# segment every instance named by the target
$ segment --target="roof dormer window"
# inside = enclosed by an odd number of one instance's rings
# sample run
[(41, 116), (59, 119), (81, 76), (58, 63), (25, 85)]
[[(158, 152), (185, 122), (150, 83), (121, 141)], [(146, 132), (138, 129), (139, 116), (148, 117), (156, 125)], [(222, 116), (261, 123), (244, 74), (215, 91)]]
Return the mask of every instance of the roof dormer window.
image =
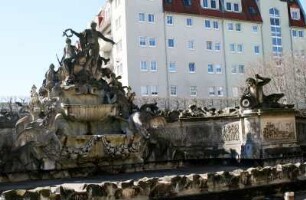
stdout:
[(226, 11), (229, 12), (234, 12), (238, 13), (242, 11), (241, 8), (242, 10), (241, 6), (241, 2), (237, 0), (227, 0), (224, 5)]
[(183, 0), (183, 5), (186, 6), (191, 6), (192, 4), (192, 0)]
[(201, 0), (201, 4), (202, 8), (208, 9), (212, 9), (215, 10), (219, 9), (219, 1), (217, 0)]
[(300, 20), (300, 9), (299, 8), (295, 8), (291, 7), (290, 10), (291, 18), (294, 20)]

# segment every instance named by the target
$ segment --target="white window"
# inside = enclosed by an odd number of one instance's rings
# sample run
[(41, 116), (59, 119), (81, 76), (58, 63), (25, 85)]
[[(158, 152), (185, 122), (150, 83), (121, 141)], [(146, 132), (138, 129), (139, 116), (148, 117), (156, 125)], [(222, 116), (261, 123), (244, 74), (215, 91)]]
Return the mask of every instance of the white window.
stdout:
[(269, 9), (270, 18), (270, 22), (272, 41), (272, 51), (274, 55), (274, 56), (278, 57), (282, 55), (283, 51), (282, 42), (282, 38), (280, 22), (280, 17), (279, 10), (275, 8), (270, 8), (272, 9)]
[(300, 30), (301, 31), (298, 31), (299, 38), (300, 36), (301, 38), (304, 37), (304, 31)]
[(208, 8), (209, 7), (208, 4), (208, 0), (202, 0), (202, 4), (203, 8)]
[(153, 71), (157, 71), (157, 62), (155, 61), (151, 61), (150, 66), (150, 70)]
[(208, 90), (209, 96), (215, 96), (215, 87), (209, 87)]
[(139, 45), (143, 47), (146, 46), (146, 37), (140, 36), (139, 39)]
[(170, 96), (177, 96), (177, 86), (175, 85), (171, 85), (170, 88)]
[(232, 71), (230, 71), (234, 74), (238, 73), (241, 74), (245, 73), (245, 66), (240, 64), (241, 65), (232, 65)]
[(211, 28), (211, 21), (210, 20), (206, 20), (204, 21), (205, 27), (206, 28)]
[(231, 11), (232, 9), (232, 4), (229, 2), (227, 2), (226, 5), (226, 9), (227, 11)]
[(138, 17), (139, 22), (144, 22), (145, 20), (145, 14), (144, 13), (140, 13), (139, 12)]
[(148, 71), (148, 68), (147, 61), (142, 60), (141, 62), (140, 60), (140, 70), (143, 71)]
[(241, 44), (237, 44), (237, 51), (238, 53), (242, 53), (243, 51), (243, 45)]
[(294, 30), (292, 30), (292, 35), (293, 37), (297, 37), (297, 30), (292, 29)]
[(217, 87), (217, 95), (219, 96), (223, 96), (223, 88), (221, 87)]
[(236, 50), (236, 46), (233, 42), (231, 45), (230, 43), (230, 52), (235, 52)]
[(149, 87), (147, 86), (141, 86), (141, 95), (144, 96), (148, 96), (149, 94)]
[(234, 74), (238, 73), (237, 72), (237, 66), (236, 65), (232, 65), (232, 70), (230, 71)]
[(213, 21), (213, 28), (217, 30), (218, 28), (219, 30), (219, 25), (218, 21)]
[(174, 62), (170, 62), (169, 65), (169, 72), (176, 72), (176, 63)]
[(189, 73), (195, 73), (195, 64), (196, 63), (192, 62), (188, 64)]
[(168, 47), (173, 48), (174, 46), (174, 39), (168, 39)]
[(244, 65), (239, 65), (238, 68), (238, 72), (241, 74), (245, 73), (245, 69)]
[(201, 5), (204, 9), (205, 8), (217, 9), (217, 0), (201, 0)]
[(290, 8), (291, 18), (294, 20), (300, 20), (301, 16), (300, 18), (300, 9), (298, 8)]
[(191, 86), (190, 89), (190, 96), (197, 96), (197, 86)]
[(221, 43), (220, 42), (216, 42), (215, 45), (215, 51), (220, 51), (221, 49)]
[(258, 31), (258, 25), (253, 25), (252, 27), (252, 31), (255, 33), (259, 32)]
[(215, 65), (216, 72), (217, 74), (221, 74), (222, 73), (222, 69), (221, 65), (217, 64), (219, 65)]
[(241, 24), (240, 23), (236, 23), (235, 25), (236, 31), (241, 31)]
[(191, 27), (193, 24), (192, 18), (187, 18), (186, 21), (186, 25), (189, 27)]
[(156, 47), (156, 39), (154, 38), (149, 38), (149, 46), (152, 47)]
[(212, 41), (206, 41), (206, 49), (208, 50), (212, 50)]
[(208, 64), (208, 72), (209, 74), (213, 74), (214, 73), (214, 69), (213, 64)]
[(148, 22), (152, 22), (151, 23), (155, 22), (155, 15), (153, 14), (148, 14)]
[(173, 16), (168, 16), (170, 15), (166, 16), (166, 24), (169, 25), (173, 25), (174, 23)]
[(216, 0), (211, 0), (210, 3), (211, 3), (211, 7), (212, 9), (216, 9), (217, 7), (217, 5)]
[(232, 31), (230, 30), (234, 30), (234, 26), (233, 23), (229, 23), (227, 24), (228, 30)]
[(234, 9), (235, 12), (239, 12), (239, 4), (238, 3), (234, 3), (233, 5)]
[(255, 54), (259, 54), (260, 52), (260, 46), (259, 45), (255, 45), (254, 48), (254, 52)]
[(190, 50), (194, 50), (194, 40), (189, 40), (187, 43), (187, 48)]
[(151, 90), (150, 91), (152, 96), (157, 96), (158, 94), (158, 87), (156, 85), (152, 85), (150, 88)]
[(191, 6), (192, 4), (192, 0), (183, 0), (183, 5), (186, 6)]

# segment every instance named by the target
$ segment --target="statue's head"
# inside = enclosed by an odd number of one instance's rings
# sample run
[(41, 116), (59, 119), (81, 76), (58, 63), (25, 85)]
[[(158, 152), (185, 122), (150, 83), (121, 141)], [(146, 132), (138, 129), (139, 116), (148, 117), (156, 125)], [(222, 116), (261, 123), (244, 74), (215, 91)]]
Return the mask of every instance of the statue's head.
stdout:
[(97, 23), (93, 21), (93, 23), (92, 21), (90, 25), (92, 29), (96, 29), (97, 25)]
[(71, 44), (71, 39), (69, 38), (67, 38), (66, 41), (67, 44)]
[(50, 64), (49, 69), (53, 69), (52, 70), (55, 68), (54, 64)]
[(256, 82), (254, 78), (247, 78), (246, 81), (247, 86), (252, 86), (256, 84)]

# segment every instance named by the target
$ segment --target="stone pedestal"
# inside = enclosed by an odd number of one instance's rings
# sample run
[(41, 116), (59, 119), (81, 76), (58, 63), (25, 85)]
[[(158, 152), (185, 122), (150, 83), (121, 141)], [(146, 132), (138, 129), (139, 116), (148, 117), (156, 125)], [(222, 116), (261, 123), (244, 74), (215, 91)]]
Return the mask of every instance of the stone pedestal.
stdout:
[(239, 121), (226, 124), (223, 128), (222, 133), (222, 138), (224, 142), (224, 149), (230, 153), (232, 158), (246, 159), (277, 160), (281, 162), (298, 161), (289, 159), (299, 157), (301, 151), (297, 141), (295, 111), (291, 109), (257, 109), (255, 110), (246, 110), (241, 113), (241, 116)]

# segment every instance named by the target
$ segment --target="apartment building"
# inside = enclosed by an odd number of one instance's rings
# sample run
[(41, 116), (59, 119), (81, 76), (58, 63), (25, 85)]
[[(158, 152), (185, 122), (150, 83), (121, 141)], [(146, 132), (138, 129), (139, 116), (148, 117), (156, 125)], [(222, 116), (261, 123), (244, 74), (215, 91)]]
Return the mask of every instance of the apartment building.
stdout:
[(117, 44), (112, 48), (109, 44), (101, 41), (101, 55), (112, 58), (112, 62), (107, 66), (115, 71), (117, 75), (121, 75), (123, 84), (131, 86), (138, 96), (167, 98), (171, 97), (196, 98), (211, 98), (238, 97), (246, 68), (251, 67), (251, 63), (259, 59), (263, 60), (272, 56), (279, 58), (286, 53), (293, 54), (305, 54), (306, 46), (306, 31), (305, 14), (298, 0), (173, 0), (108, 0), (99, 14), (97, 21), (101, 32), (112, 37)]

